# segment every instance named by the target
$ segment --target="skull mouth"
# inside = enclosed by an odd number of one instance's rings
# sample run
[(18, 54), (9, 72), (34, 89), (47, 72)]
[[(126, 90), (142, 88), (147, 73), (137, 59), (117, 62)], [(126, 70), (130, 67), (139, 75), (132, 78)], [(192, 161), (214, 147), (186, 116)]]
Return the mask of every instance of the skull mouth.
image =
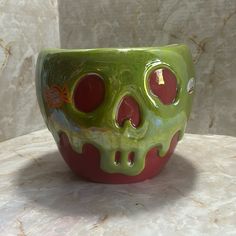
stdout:
[[(135, 152), (131, 151), (133, 152), (129, 152), (127, 158), (127, 160), (126, 161), (129, 166), (133, 166), (134, 164), (135, 156)], [(114, 164), (116, 165), (120, 165), (121, 163), (121, 157), (122, 153), (120, 151), (116, 151), (115, 153)]]
[[(117, 166), (117, 172), (111, 173), (104, 171), (101, 167), (101, 162), (102, 158), (99, 149), (92, 144), (88, 143), (83, 144), (82, 148), (81, 153), (79, 153), (73, 149), (67, 136), (63, 131), (59, 136), (60, 140), (58, 144), (59, 149), (64, 159), (69, 166), (75, 173), (80, 175), (80, 176), (95, 182), (114, 183), (128, 183), (141, 181), (148, 178), (152, 178), (154, 176), (159, 173), (169, 159), (175, 148), (179, 139), (179, 131), (173, 136), (168, 150), (164, 157), (159, 156), (158, 148), (154, 147), (150, 148), (146, 153), (145, 158), (145, 164), (142, 170), (138, 174), (131, 176), (120, 173), (119, 168), (123, 163), (125, 159), (123, 153), (120, 151), (116, 151), (114, 157), (113, 163)], [(135, 165), (136, 159), (135, 161), (136, 156), (134, 152), (128, 152), (125, 163), (126, 163), (125, 167), (132, 169)]]

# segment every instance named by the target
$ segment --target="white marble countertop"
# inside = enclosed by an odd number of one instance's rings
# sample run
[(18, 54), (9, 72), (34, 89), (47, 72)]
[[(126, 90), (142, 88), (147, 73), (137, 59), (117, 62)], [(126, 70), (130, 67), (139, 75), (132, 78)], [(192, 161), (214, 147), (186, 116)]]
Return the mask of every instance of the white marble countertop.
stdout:
[(27, 235), (71, 236), (76, 235), (83, 236), (92, 235), (123, 236), (192, 235), (236, 235), (236, 138), (227, 136), (207, 136), (186, 134), (184, 139), (180, 142), (174, 155), (164, 170), (158, 177), (138, 184), (120, 185), (108, 185), (85, 182), (74, 175), (68, 168), (62, 159), (50, 134), (47, 130), (42, 130), (0, 143), (0, 235)]

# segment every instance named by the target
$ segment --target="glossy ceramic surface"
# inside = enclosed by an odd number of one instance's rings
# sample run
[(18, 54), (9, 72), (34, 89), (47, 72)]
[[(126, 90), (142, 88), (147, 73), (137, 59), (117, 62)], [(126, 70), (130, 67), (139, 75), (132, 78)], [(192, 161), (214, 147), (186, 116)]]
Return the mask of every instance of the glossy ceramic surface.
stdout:
[(56, 142), (63, 157), (72, 170), (81, 176), (93, 181), (112, 183), (124, 183), (140, 181), (154, 176), (160, 171), (171, 155), (178, 141), (182, 138), (190, 113), (194, 91), (195, 80), (192, 59), (188, 48), (184, 45), (171, 45), (164, 47), (116, 49), (60, 50), (46, 50), (40, 53), (37, 64), (36, 77), (36, 86), (38, 100), (43, 117)]

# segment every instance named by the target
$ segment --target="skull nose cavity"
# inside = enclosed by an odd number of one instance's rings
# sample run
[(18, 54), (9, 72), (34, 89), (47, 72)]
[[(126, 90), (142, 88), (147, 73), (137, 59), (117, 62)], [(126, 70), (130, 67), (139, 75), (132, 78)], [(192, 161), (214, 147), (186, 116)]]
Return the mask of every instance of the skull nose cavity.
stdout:
[(132, 126), (136, 128), (139, 126), (140, 122), (140, 110), (139, 105), (135, 99), (133, 97), (129, 96), (124, 96), (121, 101), (119, 105), (118, 110), (116, 114), (116, 123), (121, 127), (123, 126), (125, 121), (128, 120), (131, 122)]

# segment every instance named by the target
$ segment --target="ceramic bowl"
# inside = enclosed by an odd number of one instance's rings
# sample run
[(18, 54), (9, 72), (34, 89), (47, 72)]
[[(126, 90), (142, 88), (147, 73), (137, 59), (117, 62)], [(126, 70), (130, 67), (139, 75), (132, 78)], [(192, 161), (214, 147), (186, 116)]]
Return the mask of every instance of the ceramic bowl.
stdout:
[(76, 174), (91, 181), (107, 183), (128, 183), (141, 181), (157, 175), (163, 168), (172, 154), (178, 142), (182, 138), (191, 110), (195, 82), (193, 64), (189, 49), (184, 45), (171, 45), (162, 47), (136, 48), (125, 48), (121, 49), (111, 48), (72, 50), (52, 49), (42, 51), (38, 57), (36, 73), (36, 88), (38, 101), (43, 117), (48, 128), (51, 132), (58, 146), (59, 151), (67, 164)]

